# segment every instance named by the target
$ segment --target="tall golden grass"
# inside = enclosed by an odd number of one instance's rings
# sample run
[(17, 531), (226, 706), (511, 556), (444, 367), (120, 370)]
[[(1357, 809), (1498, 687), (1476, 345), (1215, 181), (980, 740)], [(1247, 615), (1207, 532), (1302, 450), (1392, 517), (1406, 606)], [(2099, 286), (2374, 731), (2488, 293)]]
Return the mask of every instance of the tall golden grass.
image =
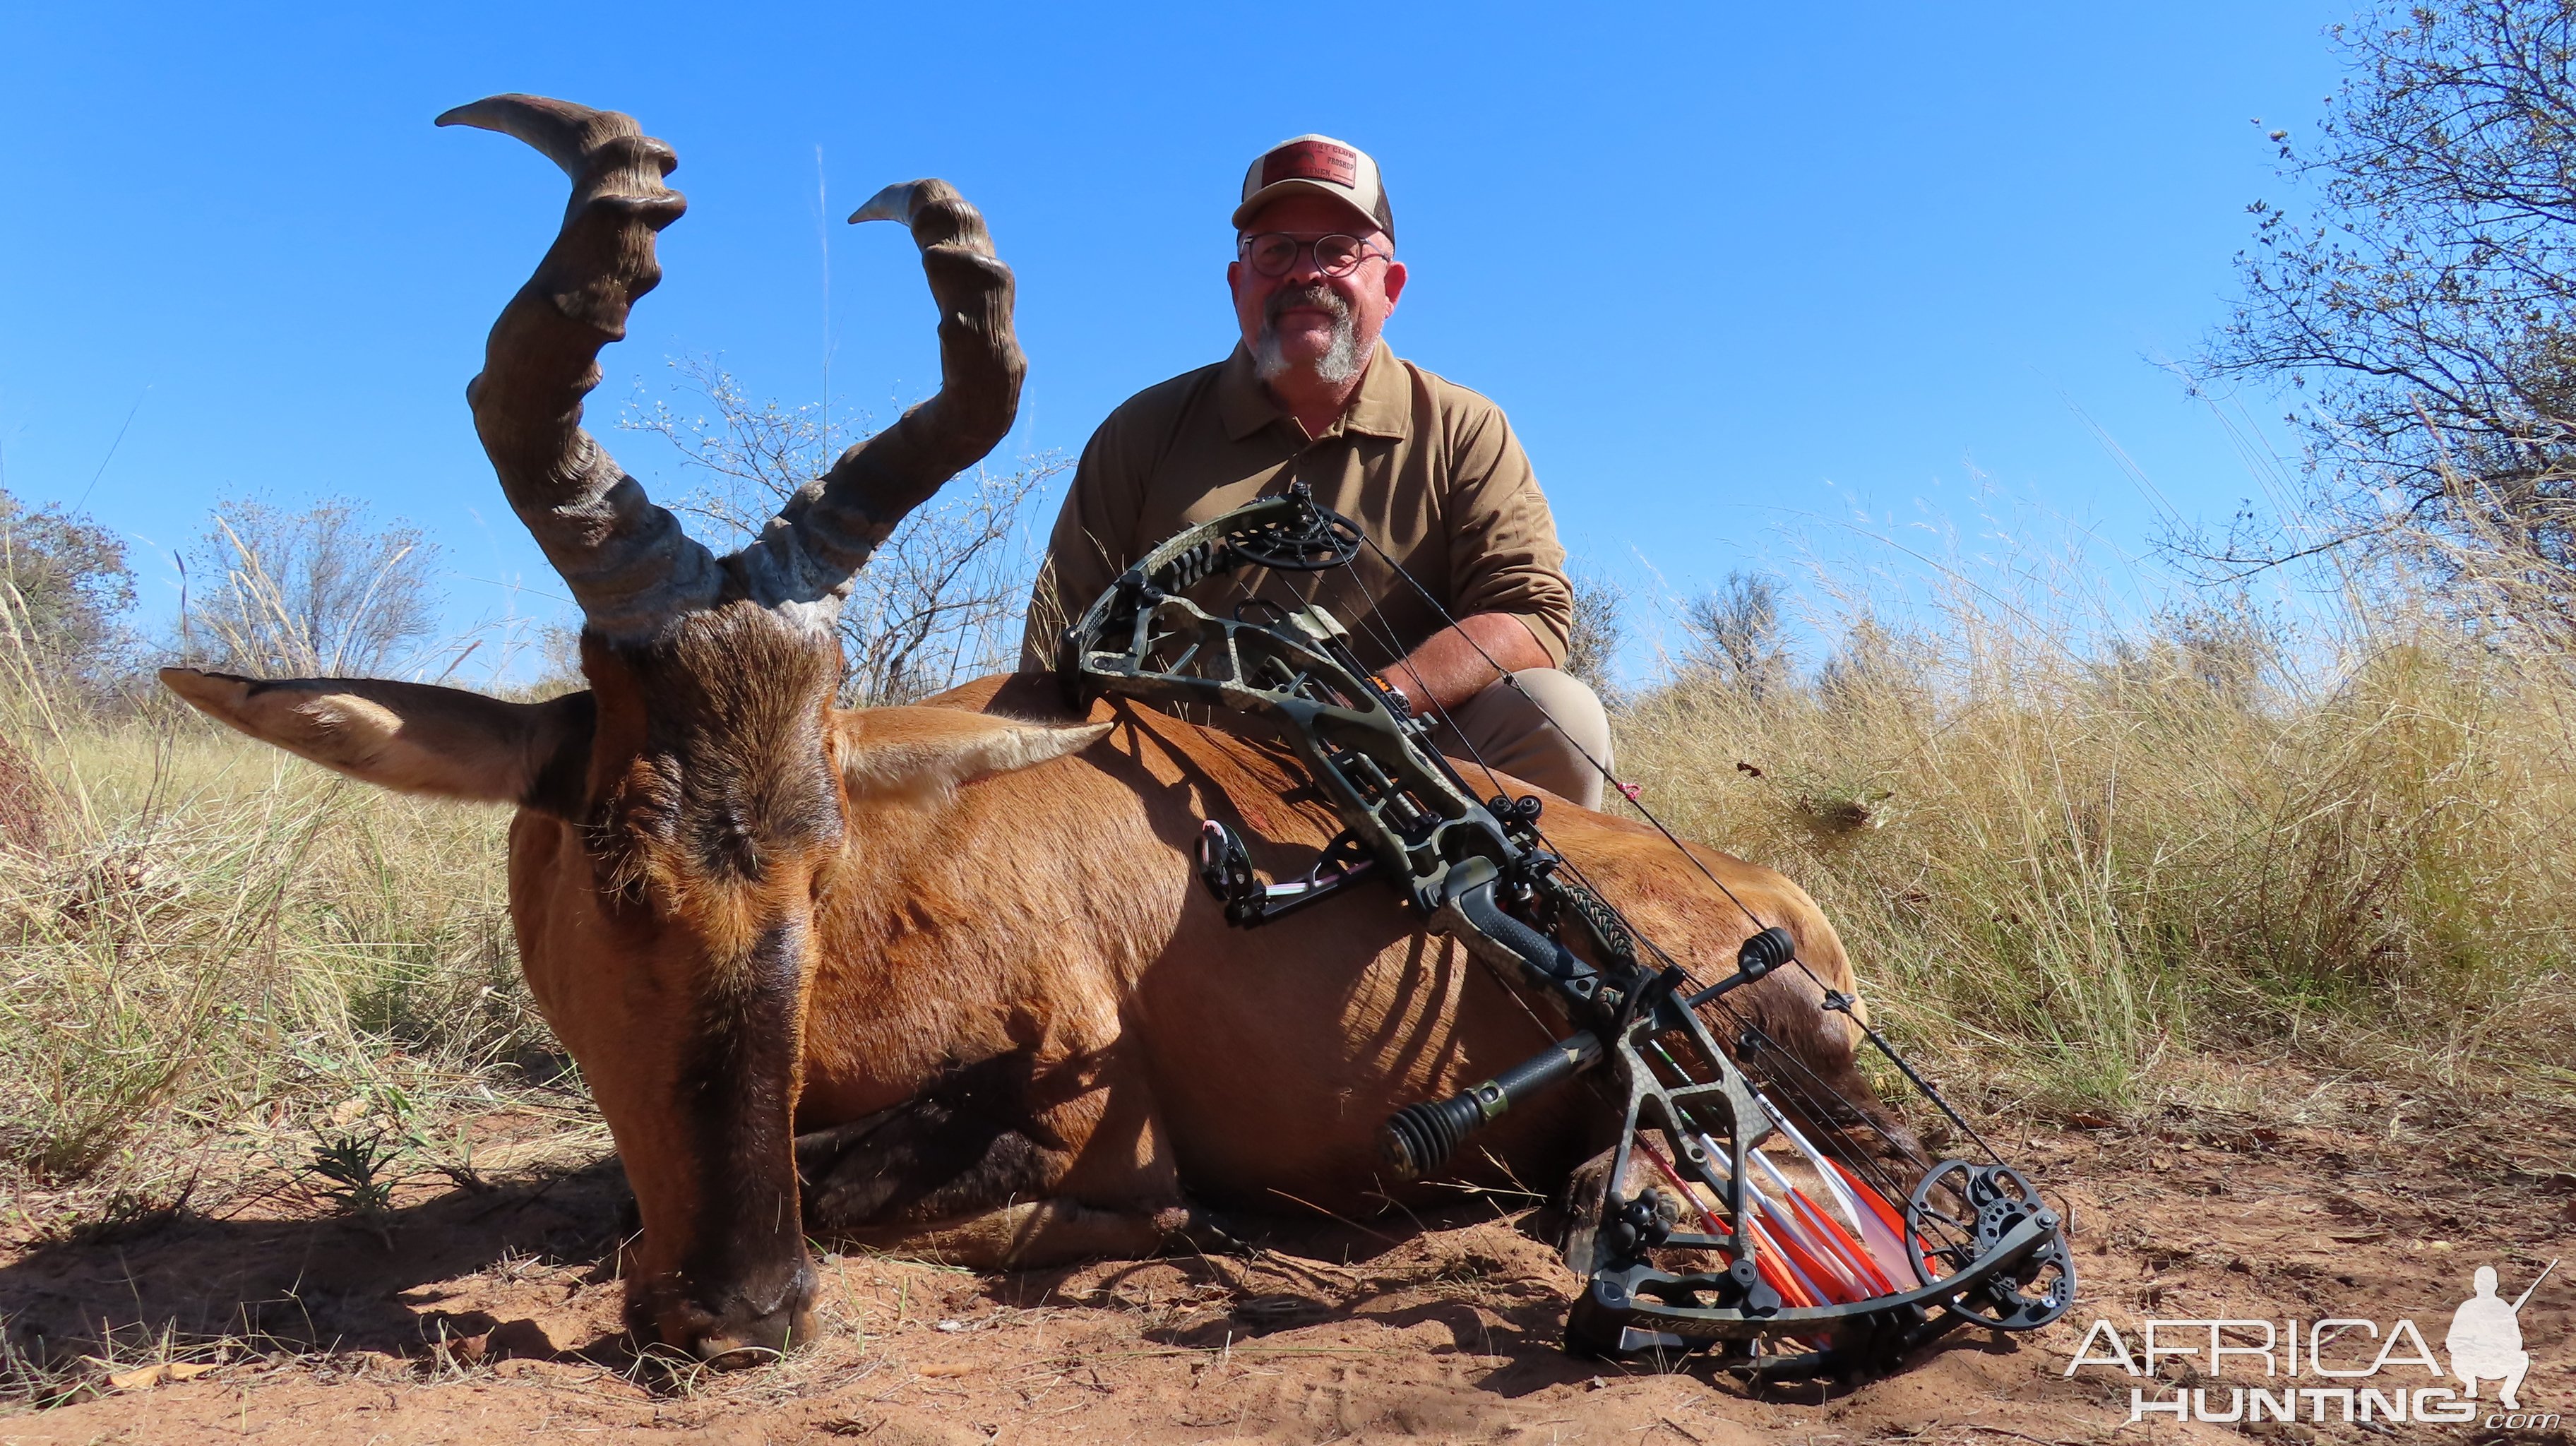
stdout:
[[(2575, 669), (2546, 646), (2474, 626), (2402, 589), (2356, 592), (2289, 629), (2249, 611), (2200, 610), (2125, 630), (1952, 573), (1904, 627), (1881, 627), (1857, 606), (1831, 666), (1750, 691), (1687, 675), (1630, 698), (1617, 719), (1624, 770), (1679, 829), (1785, 872), (1812, 890), (1841, 928), (1877, 1011), (1957, 1088), (1985, 1085), (1993, 1103), (2082, 1115), (2136, 1110), (2209, 1061), (2281, 1056), (2467, 1090), (2576, 1088)], [(81, 1182), (167, 1197), (207, 1143), (254, 1122), (271, 1132), (373, 1120), (396, 1130), (519, 1084), (552, 1046), (518, 979), (503, 896), (504, 814), (397, 797), (336, 778), (163, 705), (105, 716), (71, 706), (26, 646), (22, 609), (0, 594), (0, 1178), (27, 1197)]]
[(1947, 1078), (2058, 1113), (2119, 1113), (2147, 1104), (2201, 1065), (2290, 1056), (2422, 1086), (2567, 1090), (2576, 1085), (2576, 668), (2540, 634), (2471, 620), (2395, 575), (2306, 597), (2288, 616), (2236, 600), (2186, 607), (2126, 626), (2056, 574), (2006, 586), (1996, 573), (1936, 569), (1908, 627), (1883, 627), (1863, 602), (1827, 624), (1845, 643), (1813, 678), (1755, 691), (1688, 674), (1634, 700), (1619, 719), (1620, 758), (1668, 822), (1799, 880), (1837, 923), (1879, 1015), (1942, 1061)]
[[(417, 1127), (441, 1095), (482, 1094), (551, 1047), (517, 977), (499, 871), (506, 818), (370, 790), (208, 726), (172, 705), (100, 715), (58, 692), (30, 648), (18, 601), (0, 587), (0, 736), (8, 742), (0, 776), (0, 1080), (0, 1188), (23, 1217), (30, 1199), (85, 1180), (167, 1200), (207, 1143), (252, 1121), (296, 1131), (319, 1119), (400, 1131)], [(311, 1133), (275, 1148), (299, 1159)]]

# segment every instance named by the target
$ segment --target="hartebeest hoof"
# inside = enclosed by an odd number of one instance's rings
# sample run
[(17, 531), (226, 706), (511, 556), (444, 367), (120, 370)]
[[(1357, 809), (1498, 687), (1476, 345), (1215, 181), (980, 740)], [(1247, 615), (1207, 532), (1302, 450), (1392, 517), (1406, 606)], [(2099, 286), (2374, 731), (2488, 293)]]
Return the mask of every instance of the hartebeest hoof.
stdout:
[(1197, 1204), (1186, 1204), (1154, 1212), (1153, 1227), (1162, 1234), (1165, 1250), (1184, 1250), (1203, 1255), (1222, 1255), (1249, 1259), (1259, 1255), (1261, 1247), (1239, 1236), (1216, 1214)]

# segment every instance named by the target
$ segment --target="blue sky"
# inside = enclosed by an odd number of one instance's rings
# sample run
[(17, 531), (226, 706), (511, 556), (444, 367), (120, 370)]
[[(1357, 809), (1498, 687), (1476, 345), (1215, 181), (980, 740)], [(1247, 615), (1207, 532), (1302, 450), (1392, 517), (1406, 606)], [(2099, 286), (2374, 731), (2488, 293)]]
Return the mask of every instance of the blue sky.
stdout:
[[(819, 398), (823, 360), (816, 147), (836, 217), (886, 181), (937, 173), (980, 203), (1018, 276), (1030, 381), (1014, 450), (1074, 450), (1119, 399), (1228, 347), (1226, 215), (1248, 158), (1279, 137), (1319, 129), (1369, 148), (1384, 165), (1413, 282), (1389, 335), (1401, 352), (1500, 401), (1520, 430), (1573, 551), (1607, 571), (1684, 592), (1797, 551), (1785, 534), (1853, 515), (1971, 518), (1973, 478), (2134, 553), (2154, 531), (2154, 507), (2102, 440), (2111, 437), (2179, 513), (2222, 520), (2255, 485), (2226, 430), (2167, 370), (2225, 316), (2250, 199), (2284, 194), (2256, 119), (2299, 130), (2337, 79), (2323, 32), (2349, 5), (2171, 2), (2153, 6), (1238, 7), (545, 5), (404, 7), (17, 5), (0, 18), (0, 457), (22, 499), (77, 503), (134, 540), (148, 607), (169, 608), (167, 552), (196, 532), (218, 493), (347, 494), (427, 527), (445, 547), (455, 619), (551, 610), (544, 567), (501, 505), (461, 402), (492, 316), (538, 258), (561, 211), (560, 176), (514, 141), (429, 125), (442, 108), (498, 90), (536, 91), (630, 111), (677, 148), (691, 213), (664, 236), (665, 281), (606, 360), (609, 407), (674, 354), (720, 352), (756, 396)], [(888, 418), (935, 382), (933, 319), (902, 233), (832, 224), (834, 405)], [(623, 462), (671, 495), (684, 487), (650, 438), (609, 436)]]

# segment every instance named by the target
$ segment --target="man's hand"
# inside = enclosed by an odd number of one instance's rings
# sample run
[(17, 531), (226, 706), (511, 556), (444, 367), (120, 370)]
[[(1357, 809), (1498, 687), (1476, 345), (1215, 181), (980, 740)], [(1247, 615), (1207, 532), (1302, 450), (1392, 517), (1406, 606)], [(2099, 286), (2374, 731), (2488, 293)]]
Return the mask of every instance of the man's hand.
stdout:
[(1454, 709), (1500, 679), (1505, 673), (1553, 666), (1553, 661), (1520, 618), (1502, 613), (1473, 614), (1433, 635), (1405, 658), (1387, 669), (1385, 675), (1417, 715)]

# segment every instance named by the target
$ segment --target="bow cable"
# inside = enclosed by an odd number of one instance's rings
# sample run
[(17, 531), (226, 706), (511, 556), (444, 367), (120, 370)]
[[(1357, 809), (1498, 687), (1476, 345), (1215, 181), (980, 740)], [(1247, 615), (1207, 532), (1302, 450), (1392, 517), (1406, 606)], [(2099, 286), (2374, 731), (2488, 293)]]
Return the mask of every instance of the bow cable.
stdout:
[[(1867, 1121), (1867, 1112), (1826, 1081), (1793, 1052), (1779, 1047), (1729, 1000), (1722, 997), (1704, 1002), (1715, 1005), (1735, 1027), (1740, 1038), (1751, 1038), (1776, 1046), (1760, 1052), (1766, 1056), (1767, 1087), (1778, 1090), (1784, 1084), (1811, 1121), (1834, 1133), (1843, 1147), (1873, 1178), (1872, 1187), (1900, 1198), (1908, 1191), (1871, 1151), (1863, 1148), (1836, 1116), (1844, 1111)], [(1765, 927), (1762, 919), (1708, 870), (1617, 778), (1615, 773), (1566, 734), (1559, 721), (1471, 636), (1458, 626), (1456, 618), (1409, 572), (1362, 531), (1363, 541), (1454, 630), (1597, 771), (1624, 795), (1642, 814), (1752, 921), (1757, 930)], [(1844, 1012), (1933, 1102), (1995, 1161), (2001, 1164), (2000, 1155), (1919, 1075), (1895, 1056), (1891, 1048), (1847, 1008)], [(1350, 575), (1370, 606), (1361, 626), (1371, 630), (1372, 640), (1400, 661), (1405, 654), (1383, 617), (1382, 600), (1359, 569), (1354, 566)], [(1494, 768), (1485, 760), (1450, 708), (1440, 702), (1424, 687), (1426, 707), (1446, 723), (1498, 796), (1509, 796)], [(1678, 969), (1694, 991), (1701, 986), (1693, 971), (1611, 905), (1631, 934), (1665, 966)], [(1565, 851), (1556, 847), (1541, 824), (1531, 821), (1530, 827), (1580, 885), (1608, 903), (1607, 898)], [(1831, 1010), (1835, 1000), (1847, 998), (1816, 976), (1795, 954), (1791, 958), (1821, 991), (1820, 1008)], [(1814, 1089), (1767, 1066), (1767, 1057), (1781, 1056), (1808, 1078)], [(1321, 584), (1321, 575), (1314, 575), (1301, 605), (1312, 608)], [(1812, 1158), (1813, 1148), (1791, 1130), (1790, 1138)], [(1816, 1095), (1818, 1089), (1829, 1099), (1834, 1109)]]
[[(1708, 988), (1602, 893), (1538, 825), (1536, 800), (1516, 799), (1451, 707), (1427, 695), (1418, 716), (1350, 652), (1351, 632), (1314, 603), (1322, 584), (1280, 579), (1299, 616), (1257, 595), (1239, 562), (1276, 573), (1336, 569), (1368, 548), (1452, 630), (1458, 618), (1380, 544), (1296, 485), (1162, 543), (1065, 633), (1058, 658), (1072, 702), (1105, 689), (1159, 701), (1265, 713), (1316, 771), (1346, 823), (1326, 857), (1366, 844), (1408, 870), (1417, 909), (1467, 900), (1459, 927), (1542, 976), (1593, 1029), (1449, 1100), (1404, 1106), (1385, 1126), (1386, 1147), (1404, 1176), (1446, 1158), (1465, 1134), (1534, 1090), (1606, 1056), (1629, 1094), (1615, 1188), (1636, 1148), (1672, 1179), (1683, 1156), (1728, 1216), (1721, 1224), (1689, 1183), (1676, 1181), (1719, 1238), (1674, 1232), (1669, 1203), (1611, 1193), (1594, 1207), (1602, 1248), (1566, 1326), (1571, 1349), (1617, 1355), (1736, 1340), (1729, 1368), (1752, 1375), (1814, 1373), (1847, 1356), (1885, 1364), (1960, 1323), (2023, 1331), (2054, 1322), (2071, 1306), (2075, 1272), (2054, 1211), (1812, 966), (1586, 746), (1564, 740), (1756, 928), (1729, 981)], [(1894, 1176), (1885, 1106), (1858, 1104), (1721, 994), (1795, 962), (1831, 1012), (1840, 1012), (1995, 1163), (1989, 1168), (1948, 1160), (1907, 1193)], [(1227, 905), (1228, 922), (1251, 927), (1295, 905), (1241, 912), (1244, 887), (1260, 881), (1219, 828), (1233, 862), (1201, 860), (1202, 879)], [(1172, 592), (1224, 570), (1243, 601), (1223, 624)], [(1747, 1143), (1769, 1124), (1819, 1175), (1815, 1197)], [(1405, 655), (1363, 566), (1352, 574), (1368, 605), (1360, 633), (1399, 662)], [(1487, 804), (1429, 741), (1432, 726), (1451, 734), (1494, 793)], [(1476, 639), (1462, 631), (1474, 653), (1562, 738), (1563, 724)], [(1651, 1254), (1668, 1239), (1679, 1249), (1730, 1253), (1723, 1270), (1656, 1263)], [(1566, 953), (1557, 910), (1573, 910), (1604, 975)], [(1537, 909), (1543, 936), (1495, 905), (1494, 885), (1526, 873), (1510, 906)], [(1442, 832), (1454, 823), (1476, 830), (1462, 853)], [(1130, 629), (1123, 652), (1099, 648), (1111, 626)], [(1279, 640), (1237, 655), (1242, 629)], [(1944, 1189), (1968, 1208), (1966, 1220), (1931, 1202)], [(1708, 1030), (1723, 1019), (1740, 1032), (1722, 1045)], [(1668, 1162), (1653, 1143), (1658, 1128), (1679, 1152)], [(1880, 1149), (1863, 1148), (1853, 1129), (1875, 1128)], [(1766, 1339), (1802, 1348), (1797, 1355), (1766, 1354)], [(1190, 659), (1211, 643), (1220, 648), (1190, 676)], [(1179, 606), (1168, 629), (1158, 621), (1167, 597)], [(1794, 1104), (1813, 1140), (1780, 1109)], [(1487, 872), (1450, 876), (1461, 859)]]
[[(1503, 667), (1458, 621), (1430, 591), (1363, 530), (1361, 541), (1424, 600), (1452, 631), (1456, 631), (1499, 676), (1555, 729), (1563, 740), (1630, 803), (1655, 829), (1760, 930), (1768, 927), (1763, 919), (1701, 861), (1613, 770), (1575, 740), (1541, 702), (1519, 685), (1511, 670)], [(1851, 1008), (1851, 999), (1822, 980), (1799, 954), (1792, 953), (1790, 961), (1817, 986), (1825, 998), (1821, 1007), (1844, 1014), (1881, 1053), (1904, 1074), (1997, 1165), (2003, 1163), (2001, 1156), (1924, 1078), (1896, 1053), (1892, 1046)], [(1673, 963), (1670, 955), (1647, 939), (1648, 947), (1668, 963)], [(1365, 580), (1359, 580), (1364, 593), (1368, 592)], [(1730, 1006), (1728, 1015), (1741, 1020)], [(1377, 603), (1370, 593), (1373, 610)]]

